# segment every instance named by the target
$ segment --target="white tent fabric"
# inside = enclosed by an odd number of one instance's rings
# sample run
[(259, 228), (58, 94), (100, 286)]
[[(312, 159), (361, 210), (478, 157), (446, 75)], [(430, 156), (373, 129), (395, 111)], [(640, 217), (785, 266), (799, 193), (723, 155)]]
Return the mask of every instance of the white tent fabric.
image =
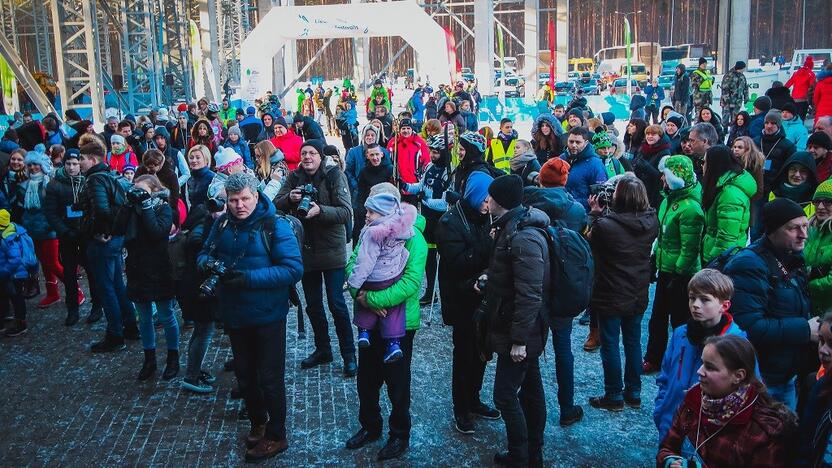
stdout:
[[(241, 98), (251, 101), (272, 88), (273, 58), (290, 39), (351, 38), (400, 36), (417, 52), (417, 71), (423, 81), (446, 82), (450, 79), (453, 68), (449, 61), (444, 30), (413, 0), (393, 2), (310, 6), (290, 6), (274, 7), (260, 21), (243, 42), (241, 49)], [(296, 77), (286, 77), (286, 83), (290, 82)]]

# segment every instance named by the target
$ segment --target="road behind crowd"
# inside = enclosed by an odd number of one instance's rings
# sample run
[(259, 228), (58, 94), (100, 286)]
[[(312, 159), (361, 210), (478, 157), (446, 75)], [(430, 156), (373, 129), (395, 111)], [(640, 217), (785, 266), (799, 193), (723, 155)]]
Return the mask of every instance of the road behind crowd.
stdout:
[[(0, 341), (0, 451), (5, 466), (39, 465), (64, 466), (117, 465), (225, 466), (242, 464), (242, 440), (249, 428), (249, 421), (237, 421), (241, 401), (229, 398), (234, 382), (232, 373), (222, 371), (223, 363), (232, 356), (228, 338), (216, 335), (203, 367), (218, 376), (217, 392), (202, 397), (180, 389), (182, 375), (167, 383), (157, 377), (141, 384), (134, 379), (142, 363), (141, 342), (129, 342), (127, 352), (91, 355), (88, 345), (103, 334), (104, 320), (90, 327), (82, 322), (70, 329), (63, 326), (65, 311), (61, 303), (43, 311), (33, 307), (27, 335)], [(584, 352), (581, 347), (589, 329), (576, 322), (572, 340), (575, 355), (576, 402), (585, 408), (584, 420), (564, 430), (559, 426), (552, 346), (541, 360), (548, 412), (545, 439), (546, 466), (654, 466), (657, 432), (652, 421), (652, 403), (656, 390), (653, 376), (643, 377), (642, 409), (612, 413), (591, 408), (586, 400), (604, 392), (600, 354)], [(268, 466), (366, 466), (374, 463), (383, 440), (355, 452), (344, 449), (344, 442), (358, 429), (356, 380), (342, 377), (340, 361), (309, 370), (301, 370), (298, 363), (314, 349), (309, 322), (305, 339), (297, 339), (296, 313), (289, 313), (286, 364), (288, 451), (268, 462)], [(493, 452), (506, 448), (503, 421), (476, 420), (476, 433), (468, 437), (453, 430), (450, 389), (451, 375), (451, 328), (442, 326), (437, 304), (432, 325), (427, 327), (428, 308), (423, 308), (423, 326), (416, 336), (413, 361), (412, 408), (413, 427), (409, 451), (399, 460), (390, 461), (387, 466), (490, 466)], [(488, 365), (482, 400), (491, 402), (494, 363)], [(642, 343), (647, 343), (647, 317), (643, 322)], [(382, 413), (389, 414), (389, 402), (382, 396)], [(182, 344), (186, 344), (191, 331), (183, 331)], [(82, 317), (88, 312), (89, 304), (82, 305)], [(334, 340), (334, 327), (330, 322), (330, 334)]]

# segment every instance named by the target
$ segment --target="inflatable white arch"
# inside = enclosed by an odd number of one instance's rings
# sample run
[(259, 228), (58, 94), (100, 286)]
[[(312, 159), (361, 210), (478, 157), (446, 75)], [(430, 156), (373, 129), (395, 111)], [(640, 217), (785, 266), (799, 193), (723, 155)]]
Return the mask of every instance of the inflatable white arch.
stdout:
[[(272, 8), (249, 34), (241, 46), (241, 92), (243, 99), (248, 100), (261, 96), (271, 89), (273, 72), (273, 58), (290, 39), (352, 38), (400, 36), (417, 51), (417, 70), (422, 78), (436, 83), (449, 81), (452, 70), (448, 56), (445, 31), (413, 0), (395, 2), (346, 4), (313, 6), (284, 6)], [(288, 82), (295, 77), (287, 77)]]

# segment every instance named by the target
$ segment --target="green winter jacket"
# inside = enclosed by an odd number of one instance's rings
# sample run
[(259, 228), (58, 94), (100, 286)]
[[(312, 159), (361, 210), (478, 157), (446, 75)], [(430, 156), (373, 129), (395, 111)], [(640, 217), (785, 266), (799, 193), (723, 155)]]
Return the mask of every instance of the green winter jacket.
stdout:
[(809, 229), (808, 236), (804, 251), (804, 258), (807, 266), (811, 267), (810, 279), (808, 288), (814, 315), (822, 317), (826, 312), (832, 312), (832, 224), (827, 223), (824, 228), (813, 224)]
[(747, 231), (749, 226), (750, 206), (750, 198), (756, 193), (757, 185), (753, 176), (747, 170), (739, 174), (729, 172), (723, 175), (717, 183), (718, 192), (713, 202), (705, 214), (705, 233), (703, 238), (702, 257), (703, 266), (724, 251), (734, 246), (743, 247), (747, 246)]
[[(422, 234), (425, 228), (426, 220), (422, 215), (418, 215), (415, 222), (416, 231), (414, 236), (405, 243), (409, 256), (402, 277), (393, 285), (381, 291), (367, 291), (367, 300), (371, 308), (378, 309), (394, 306), (406, 301), (406, 330), (418, 330), (420, 326), (420, 306), (419, 302), (422, 282), (424, 276), (428, 250), (427, 243)], [(346, 268), (346, 278), (351, 275), (355, 262), (360, 244), (355, 246)], [(350, 287), (350, 293), (354, 300), (358, 290)]]
[(692, 275), (700, 269), (700, 249), (705, 221), (705, 216), (701, 206), (701, 185), (697, 183), (693, 186), (671, 191), (664, 190), (666, 195), (659, 208), (659, 220), (661, 224), (656, 247), (656, 263), (658, 270), (662, 272), (683, 275)]

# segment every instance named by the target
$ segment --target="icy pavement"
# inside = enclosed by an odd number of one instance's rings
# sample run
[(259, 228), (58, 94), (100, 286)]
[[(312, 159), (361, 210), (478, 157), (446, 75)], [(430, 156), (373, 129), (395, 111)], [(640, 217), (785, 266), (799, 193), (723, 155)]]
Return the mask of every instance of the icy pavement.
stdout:
[[(221, 369), (231, 354), (227, 337), (216, 337), (203, 366), (218, 376), (217, 392), (199, 397), (180, 389), (181, 375), (169, 383), (156, 379), (140, 384), (135, 379), (143, 358), (140, 342), (130, 342), (127, 352), (93, 356), (87, 346), (103, 334), (103, 322), (90, 327), (81, 323), (70, 329), (63, 326), (64, 308), (56, 305), (44, 311), (33, 308), (37, 301), (32, 299), (28, 335), (0, 340), (0, 450), (4, 466), (75, 466), (116, 465), (225, 466), (241, 464), (248, 421), (238, 421), (239, 401), (229, 399), (234, 377)], [(577, 323), (572, 337), (576, 371), (576, 400), (586, 412), (582, 422), (565, 429), (559, 427), (552, 345), (541, 359), (548, 411), (545, 439), (546, 466), (654, 466), (657, 433), (652, 422), (652, 403), (656, 390), (653, 376), (643, 378), (642, 409), (612, 413), (588, 407), (587, 399), (604, 391), (599, 353), (585, 353), (581, 347), (588, 330)], [(375, 456), (384, 440), (353, 452), (343, 448), (344, 442), (358, 429), (356, 381), (342, 377), (340, 361), (311, 370), (300, 370), (299, 361), (314, 349), (308, 321), (306, 340), (296, 338), (296, 314), (290, 311), (287, 344), (288, 451), (267, 463), (271, 466), (365, 466), (375, 464)], [(441, 326), (438, 308), (429, 327), (425, 307), (422, 328), (416, 335), (413, 363), (412, 406), (413, 427), (409, 452), (387, 466), (490, 466), (493, 453), (505, 447), (503, 422), (476, 420), (476, 434), (464, 437), (453, 429), (450, 391), (451, 371), (451, 328)], [(490, 403), (494, 369), (493, 362), (488, 367), (482, 398)], [(381, 407), (386, 420), (389, 409), (385, 396)], [(642, 343), (646, 343), (647, 316), (644, 318)], [(191, 332), (183, 332), (182, 342), (186, 344)]]

